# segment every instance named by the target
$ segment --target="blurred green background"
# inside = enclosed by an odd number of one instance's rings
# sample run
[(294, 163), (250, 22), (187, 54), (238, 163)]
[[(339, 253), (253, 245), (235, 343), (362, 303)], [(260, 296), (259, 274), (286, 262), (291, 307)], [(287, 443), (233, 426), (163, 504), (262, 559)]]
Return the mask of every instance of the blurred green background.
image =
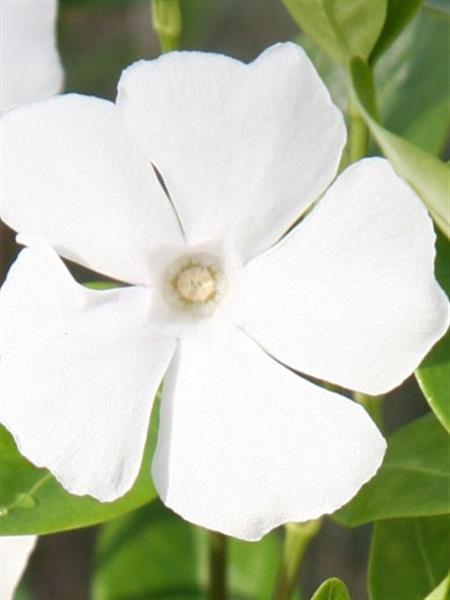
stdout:
[[(379, 70), (381, 112), (387, 126), (433, 152), (448, 158), (448, 70), (449, 40), (448, 23), (438, 11), (443, 1), (437, 0), (426, 5), (383, 60), (383, 65)], [(66, 74), (66, 91), (84, 93), (114, 99), (117, 82), (122, 68), (139, 59), (159, 56), (159, 45), (151, 26), (150, 2), (146, 0), (61, 0), (59, 25), (59, 46)], [(255, 57), (273, 42), (298, 39), (298, 30), (279, 0), (181, 0), (183, 15), (182, 48), (222, 52), (247, 61)], [(91, 597), (90, 581), (94, 560), (94, 547), (101, 528), (97, 527), (41, 538), (26, 575), (25, 585), (18, 596), (39, 600), (85, 600)], [(301, 573), (304, 597), (308, 598), (325, 578), (337, 575), (346, 582), (354, 600), (366, 599), (366, 572), (370, 525), (348, 530), (328, 520), (313, 542), (303, 563)], [(387, 430), (391, 431), (425, 412), (427, 407), (412, 377), (407, 383), (390, 394), (384, 405)], [(327, 60), (310, 42), (302, 38), (321, 73), (331, 88), (335, 100), (344, 108), (347, 101), (341, 71), (330, 68)], [(0, 276), (4, 277), (17, 252), (13, 233), (1, 224), (2, 263)], [(74, 270), (81, 282), (98, 278), (83, 270)], [(421, 86), (422, 92), (412, 97), (408, 92), (412, 86)], [(149, 564), (156, 559), (151, 550), (144, 558)], [(171, 568), (169, 557), (165, 563)]]

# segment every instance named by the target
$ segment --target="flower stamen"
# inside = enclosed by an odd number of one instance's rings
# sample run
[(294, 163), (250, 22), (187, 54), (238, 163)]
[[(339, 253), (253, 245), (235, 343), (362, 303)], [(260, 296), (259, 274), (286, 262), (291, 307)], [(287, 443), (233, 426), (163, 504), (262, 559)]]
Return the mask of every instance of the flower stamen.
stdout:
[(207, 317), (212, 314), (218, 302), (223, 296), (226, 287), (224, 275), (215, 258), (202, 253), (194, 255), (182, 257), (172, 264), (169, 270), (165, 287), (165, 298), (172, 306), (192, 314), (198, 317)]

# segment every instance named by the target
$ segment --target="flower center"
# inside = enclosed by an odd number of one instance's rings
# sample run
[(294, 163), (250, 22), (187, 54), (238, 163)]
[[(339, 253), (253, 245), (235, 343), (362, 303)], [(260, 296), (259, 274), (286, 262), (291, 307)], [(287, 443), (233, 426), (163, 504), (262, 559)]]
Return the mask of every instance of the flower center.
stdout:
[(215, 278), (210, 268), (197, 264), (185, 268), (178, 274), (173, 282), (174, 286), (182, 299), (190, 303), (203, 303), (209, 301), (214, 297), (216, 289)]
[(225, 293), (227, 286), (223, 271), (220, 262), (214, 256), (203, 253), (182, 256), (170, 265), (164, 277), (163, 294), (165, 299), (173, 308), (196, 317), (208, 317), (212, 314)]

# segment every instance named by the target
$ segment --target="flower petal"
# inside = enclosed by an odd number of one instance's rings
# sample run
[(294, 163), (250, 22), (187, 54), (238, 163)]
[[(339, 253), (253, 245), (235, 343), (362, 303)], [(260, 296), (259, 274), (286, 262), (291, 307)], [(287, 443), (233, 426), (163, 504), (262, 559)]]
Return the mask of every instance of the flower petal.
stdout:
[(349, 168), (340, 176), (310, 215), (277, 246), (248, 265), (244, 274), (241, 293), (242, 311), (240, 317), (243, 327), (276, 358), (299, 371), (349, 388), (372, 394), (384, 393), (401, 383), (415, 369), (432, 346), (445, 332), (448, 326), (448, 301), (434, 278), (435, 236), (431, 221), (418, 197), (395, 173), (386, 160), (374, 158), (360, 161)]
[(31, 247), (22, 251), (12, 268), (0, 293), (0, 394), (2, 401), (0, 420), (13, 434), (22, 454), (38, 466), (47, 467), (70, 493), (89, 494), (102, 501), (110, 501), (122, 495), (132, 486), (140, 468), (153, 399), (165, 370), (175, 350), (176, 340), (150, 329), (146, 317), (149, 292), (142, 288), (126, 288), (99, 292), (85, 289), (73, 280), (63, 264), (47, 245), (34, 242)]
[(161, 407), (159, 440), (153, 464), (154, 482), (163, 501), (188, 521), (246, 540), (255, 540), (283, 522), (309, 520), (334, 511), (354, 496), (363, 483), (373, 476), (380, 464), (385, 450), (385, 442), (364, 409), (343, 397), (320, 388), (299, 377), (272, 359), (242, 331), (233, 329), (220, 351), (214, 352), (200, 340), (183, 340), (166, 377)]
[(115, 278), (132, 283), (148, 283), (149, 254), (159, 244), (174, 244), (182, 242), (181, 233), (173, 210), (155, 176), (150, 160), (146, 160), (127, 138), (122, 127), (114, 104), (103, 100), (75, 95), (55, 97), (45, 102), (8, 111), (2, 120), (2, 145), (4, 149), (2, 169), (2, 219), (16, 231), (41, 235), (54, 246), (59, 254)]
[(2, 110), (17, 104), (44, 99), (58, 92), (62, 88), (63, 74), (56, 47), (55, 35), (57, 11), (58, 6), (56, 0), (46, 0), (45, 2), (8, 0), (2, 0), (0, 5), (1, 15), (1, 89), (0, 107)]
[(221, 55), (192, 52), (171, 53), (153, 61), (141, 61), (127, 69), (120, 80), (117, 104), (130, 131), (148, 156), (159, 168), (175, 203), (190, 242), (197, 243), (219, 238), (234, 238), (245, 258), (256, 254), (276, 241), (307, 206), (318, 197), (335, 175), (346, 134), (342, 115), (332, 103), (327, 90), (303, 50), (293, 43), (274, 45), (249, 65)]
[(16, 587), (20, 580), (26, 567), (29, 557), (33, 550), (36, 544), (37, 536), (31, 535), (25, 536), (16, 536), (0, 537), (0, 598), (3, 600), (12, 600)]

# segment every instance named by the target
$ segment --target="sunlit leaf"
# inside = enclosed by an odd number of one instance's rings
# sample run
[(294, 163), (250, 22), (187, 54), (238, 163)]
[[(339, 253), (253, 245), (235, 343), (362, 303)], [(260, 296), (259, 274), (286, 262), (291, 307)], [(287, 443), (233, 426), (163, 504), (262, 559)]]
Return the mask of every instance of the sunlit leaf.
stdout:
[(372, 540), (369, 567), (369, 591), (371, 600), (398, 599), (421, 600), (439, 585), (448, 572), (450, 540), (450, 524), (448, 516), (388, 520), (376, 523)]
[(400, 517), (448, 514), (450, 509), (449, 439), (445, 430), (431, 413), (400, 429), (388, 440), (388, 449), (382, 466), (376, 476), (366, 484), (354, 499), (333, 516), (342, 525), (353, 526), (376, 520)]
[[(105, 525), (98, 541), (92, 596), (97, 599), (120, 600), (127, 598), (187, 599), (208, 597), (208, 531), (192, 526), (164, 507), (161, 502), (155, 501), (150, 505)], [(281, 555), (281, 542), (276, 534), (269, 534), (259, 543), (248, 543), (228, 538), (229, 596), (234, 599), (269, 598), (273, 588)]]
[(373, 136), (399, 175), (405, 179), (416, 191), (426, 205), (438, 227), (450, 238), (450, 230), (448, 204), (448, 191), (450, 183), (450, 170), (446, 164), (437, 158), (385, 129), (377, 121), (374, 85), (371, 71), (367, 64), (355, 57), (351, 62), (351, 78), (354, 100), (365, 120)]
[(450, 596), (450, 574), (445, 577), (445, 578), (437, 587), (428, 594), (425, 600), (449, 600)]
[(293, 18), (301, 29), (317, 42), (329, 55), (332, 59), (343, 64), (347, 63), (351, 56), (358, 56), (367, 60), (382, 30), (386, 14), (386, 0), (359, 0), (355, 2), (344, 2), (337, 0), (282, 0)]
[(350, 596), (348, 592), (347, 588), (344, 583), (340, 580), (336, 578), (330, 578), (321, 584), (312, 597), (311, 600), (350, 600)]

